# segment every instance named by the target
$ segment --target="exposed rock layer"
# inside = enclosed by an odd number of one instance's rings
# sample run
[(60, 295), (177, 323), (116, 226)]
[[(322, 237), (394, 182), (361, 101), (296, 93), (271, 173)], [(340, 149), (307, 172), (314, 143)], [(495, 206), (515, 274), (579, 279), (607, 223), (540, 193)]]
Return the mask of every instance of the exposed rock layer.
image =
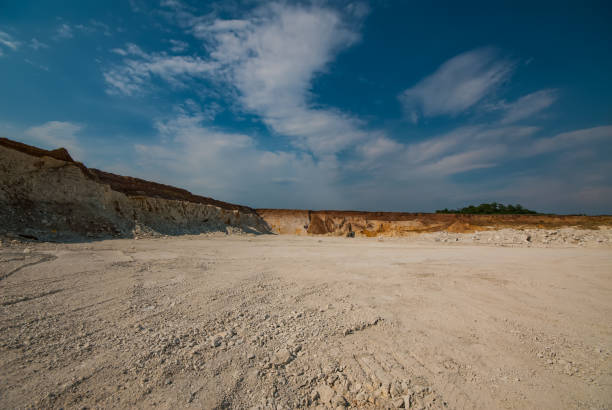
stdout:
[(67, 240), (88, 237), (125, 237), (140, 232), (156, 233), (169, 235), (233, 230), (262, 233), (269, 231), (266, 225), (253, 209), (194, 195), (184, 190), (135, 178), (120, 176), (89, 168), (73, 160), (65, 149), (48, 151), (0, 138), (0, 231), (16, 233), (22, 236), (48, 240)]
[(510, 228), (521, 229), (549, 229), (572, 226), (584, 229), (596, 229), (601, 226), (612, 226), (612, 216), (537, 215), (477, 215), (376, 212), (344, 211), (322, 211), (267, 209), (257, 209), (258, 214), (268, 223), (274, 233), (303, 235), (310, 234), (320, 234), (340, 236), (363, 236), (367, 237), (384, 236), (405, 236), (419, 233), (443, 231), (458, 233), (466, 233), (486, 230)]

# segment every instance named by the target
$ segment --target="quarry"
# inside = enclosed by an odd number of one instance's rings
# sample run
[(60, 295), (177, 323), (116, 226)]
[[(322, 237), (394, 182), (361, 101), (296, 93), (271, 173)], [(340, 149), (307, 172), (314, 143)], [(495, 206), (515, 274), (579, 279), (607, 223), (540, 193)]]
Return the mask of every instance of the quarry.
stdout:
[(64, 148), (50, 151), (0, 138), (0, 408), (346, 408), (477, 409), (570, 408), (605, 409), (612, 405), (612, 216), (544, 215), (476, 215), (273, 209), (255, 209), (193, 194), (182, 189), (93, 169), (73, 160)]

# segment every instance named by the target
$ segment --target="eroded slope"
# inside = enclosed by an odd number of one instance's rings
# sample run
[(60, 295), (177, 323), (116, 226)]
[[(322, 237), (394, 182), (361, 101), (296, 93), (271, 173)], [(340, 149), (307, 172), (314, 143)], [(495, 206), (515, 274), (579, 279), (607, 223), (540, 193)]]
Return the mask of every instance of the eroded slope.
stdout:
[(208, 198), (194, 195), (185, 190), (136, 178), (122, 176), (88, 168), (72, 159), (67, 151), (63, 149), (48, 151), (0, 138), (0, 227), (1, 233), (15, 233), (22, 236), (48, 240), (63, 240), (104, 237), (120, 237), (131, 236), (136, 232), (149, 232), (169, 235), (232, 230), (263, 233), (268, 231), (266, 224), (253, 209)]

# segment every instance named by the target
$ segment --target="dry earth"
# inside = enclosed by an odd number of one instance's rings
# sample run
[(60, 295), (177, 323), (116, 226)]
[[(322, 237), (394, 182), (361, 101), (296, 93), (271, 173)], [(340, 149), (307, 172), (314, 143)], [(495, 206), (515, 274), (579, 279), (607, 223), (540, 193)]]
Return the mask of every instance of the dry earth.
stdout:
[(251, 235), (208, 235), (142, 239), (124, 239), (75, 244), (27, 243), (5, 240), (0, 250), (0, 408), (149, 408), (285, 408), (319, 406), (442, 408), (591, 408), (612, 408), (612, 248), (604, 231), (605, 242), (541, 244), (536, 248), (523, 236), (509, 247), (464, 243), (473, 236), (431, 236), (385, 239)]

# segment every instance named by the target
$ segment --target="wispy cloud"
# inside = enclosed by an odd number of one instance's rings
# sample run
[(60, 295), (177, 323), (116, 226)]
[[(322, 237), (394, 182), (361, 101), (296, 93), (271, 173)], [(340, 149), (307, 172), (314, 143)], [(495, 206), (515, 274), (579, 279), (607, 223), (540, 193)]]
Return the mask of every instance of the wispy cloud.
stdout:
[(428, 76), (409, 89), (405, 90), (400, 96), (400, 100), (412, 121), (416, 123), (420, 117), (432, 117), (442, 115), (455, 116), (464, 112), (495, 92), (502, 83), (507, 80), (513, 71), (515, 65), (513, 61), (500, 56), (499, 52), (492, 48), (480, 48), (456, 56), (445, 62), (432, 74)]
[(101, 32), (105, 36), (109, 37), (113, 34), (112, 30), (110, 26), (102, 22), (97, 20), (91, 19), (88, 23), (76, 25), (75, 28), (84, 32), (89, 33)]
[(172, 47), (171, 46), (171, 51), (175, 53), (180, 53), (184, 51), (188, 48), (189, 44), (186, 42), (178, 40), (173, 39), (169, 39), (171, 40), (168, 40)]
[(107, 93), (114, 94), (134, 95), (143, 92), (145, 88), (150, 88), (151, 79), (159, 78), (177, 88), (183, 87), (193, 79), (205, 77), (216, 70), (218, 66), (215, 62), (208, 61), (196, 56), (169, 56), (165, 53), (145, 53), (136, 45), (130, 44), (124, 49), (112, 49), (114, 53), (126, 57), (122, 65), (110, 68), (104, 72), (104, 78), (108, 86)]
[(23, 133), (26, 138), (27, 142), (40, 146), (47, 149), (54, 149), (62, 147), (68, 149), (75, 159), (82, 159), (84, 151), (80, 143), (77, 135), (83, 128), (81, 125), (70, 122), (60, 121), (50, 121), (40, 125), (27, 128)]
[(55, 39), (68, 39), (73, 37), (74, 36), (73, 32), (73, 28), (68, 24), (64, 23), (57, 28), (56, 32)]
[(192, 108), (185, 106), (169, 118), (156, 121), (158, 143), (136, 144), (137, 167), (132, 172), (170, 183), (180, 180), (182, 185), (196, 192), (202, 192), (220, 199), (246, 202), (243, 198), (249, 198), (248, 205), (259, 206), (274, 203), (281, 203), (296, 207), (306, 202), (318, 202), (309, 194), (315, 190), (322, 193), (319, 207), (330, 201), (337, 204), (342, 203), (338, 193), (334, 189), (334, 169), (305, 153), (266, 150), (257, 147), (257, 143), (251, 136), (230, 132), (208, 125), (208, 115)]
[(557, 99), (557, 90), (546, 89), (548, 90), (542, 90), (523, 96), (514, 102), (503, 106), (504, 115), (501, 121), (504, 124), (513, 123), (531, 117), (552, 105)]
[(41, 64), (36, 63), (31, 60), (27, 58), (23, 60), (25, 61), (25, 62), (35, 67), (45, 71), (49, 71), (49, 67)]
[(577, 130), (558, 134), (552, 137), (536, 139), (533, 143), (533, 145), (524, 149), (524, 155), (533, 155), (578, 148), (576, 147), (592, 146), (596, 143), (605, 141), (612, 142), (612, 126), (601, 126), (590, 128)]
[(35, 38), (32, 38), (29, 44), (30, 47), (35, 50), (44, 49), (49, 48), (49, 46)]
[[(17, 50), (21, 44), (20, 42), (16, 40), (9, 34), (3, 31), (0, 31), (0, 45), (12, 50), (13, 51)], [(4, 55), (3, 54), (3, 49), (4, 48), (0, 47), (0, 56)]]

